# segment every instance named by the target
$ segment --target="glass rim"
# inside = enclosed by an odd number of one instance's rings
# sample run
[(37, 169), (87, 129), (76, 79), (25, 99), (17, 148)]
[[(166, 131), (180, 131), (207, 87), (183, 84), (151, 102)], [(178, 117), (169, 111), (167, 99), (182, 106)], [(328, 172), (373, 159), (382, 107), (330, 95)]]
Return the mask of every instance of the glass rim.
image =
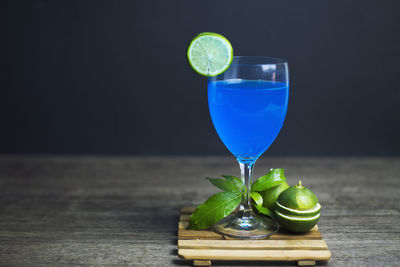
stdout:
[[(288, 61), (286, 59), (273, 57), (259, 56), (234, 56), (231, 65), (242, 66), (255, 66), (276, 65), (287, 65)], [(236, 62), (241, 59), (246, 61), (250, 61), (248, 63), (244, 62), (242, 63)]]

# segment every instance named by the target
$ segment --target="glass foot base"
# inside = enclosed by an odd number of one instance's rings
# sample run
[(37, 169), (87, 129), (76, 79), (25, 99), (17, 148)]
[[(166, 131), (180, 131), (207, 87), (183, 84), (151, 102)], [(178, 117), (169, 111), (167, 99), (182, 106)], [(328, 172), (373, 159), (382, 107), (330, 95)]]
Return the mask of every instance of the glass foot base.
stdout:
[(265, 238), (277, 232), (279, 228), (277, 223), (272, 219), (268, 217), (256, 215), (252, 210), (244, 211), (239, 211), (236, 213), (232, 214), (213, 225), (213, 230), (218, 233), (224, 235), (235, 238), (250, 239), (260, 239)]

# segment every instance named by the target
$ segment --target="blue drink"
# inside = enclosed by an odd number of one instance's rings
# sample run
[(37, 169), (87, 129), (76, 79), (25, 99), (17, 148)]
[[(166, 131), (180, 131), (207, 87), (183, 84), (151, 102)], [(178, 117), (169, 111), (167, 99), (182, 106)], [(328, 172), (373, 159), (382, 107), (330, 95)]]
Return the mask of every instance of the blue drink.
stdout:
[(256, 57), (241, 57), (235, 56), (230, 67), (220, 75), (208, 78), (208, 98), (210, 114), (215, 128), (219, 136), (227, 148), (237, 159), (239, 163), (244, 193), (238, 209), (220, 221), (214, 224), (213, 229), (221, 234), (237, 238), (265, 238), (278, 230), (278, 225), (273, 219), (266, 216), (259, 216), (253, 212), (250, 195), (252, 182), (252, 175), (255, 162), (268, 148), (277, 136), (282, 127), (287, 110), (289, 89), (288, 85), (289, 81), (288, 66), (286, 61), (278, 58)]
[(209, 109), (212, 120), (216, 130), (220, 138), (233, 155), (239, 158), (257, 158), (262, 155), (272, 143), (277, 136), (283, 124), (287, 110), (288, 98), (288, 88), (287, 83), (276, 82), (257, 80), (256, 81), (236, 79), (208, 82), (208, 93)]

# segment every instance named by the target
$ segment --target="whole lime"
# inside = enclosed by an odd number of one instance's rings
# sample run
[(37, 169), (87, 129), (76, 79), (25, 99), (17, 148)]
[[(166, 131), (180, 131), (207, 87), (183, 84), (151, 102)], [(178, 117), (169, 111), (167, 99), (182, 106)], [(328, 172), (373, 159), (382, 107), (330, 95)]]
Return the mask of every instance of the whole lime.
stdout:
[(260, 193), (263, 198), (263, 206), (267, 208), (271, 211), (273, 211), (275, 207), (275, 203), (277, 199), (281, 193), (282, 192), (288, 188), (289, 188), (289, 185), (285, 181), (276, 186), (261, 192)]
[(315, 194), (310, 190), (302, 185), (300, 180), (298, 185), (290, 187), (281, 193), (276, 201), (274, 213), (276, 219), (281, 227), (291, 232), (298, 233), (303, 233), (309, 231), (317, 222), (320, 216), (320, 211), (321, 207)]

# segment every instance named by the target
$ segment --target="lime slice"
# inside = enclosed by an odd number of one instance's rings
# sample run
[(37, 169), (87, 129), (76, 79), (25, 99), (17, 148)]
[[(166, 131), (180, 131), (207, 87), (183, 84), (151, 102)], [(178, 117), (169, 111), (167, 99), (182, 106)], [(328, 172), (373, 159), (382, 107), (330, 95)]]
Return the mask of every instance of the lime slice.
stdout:
[(230, 43), (225, 37), (221, 35), (216, 33), (205, 32), (201, 33), (194, 38), (189, 45), (187, 52), (188, 61), (191, 66), (195, 71), (201, 75), (206, 76), (216, 76), (222, 73), (228, 69), (233, 59), (233, 51), (232, 47)]

